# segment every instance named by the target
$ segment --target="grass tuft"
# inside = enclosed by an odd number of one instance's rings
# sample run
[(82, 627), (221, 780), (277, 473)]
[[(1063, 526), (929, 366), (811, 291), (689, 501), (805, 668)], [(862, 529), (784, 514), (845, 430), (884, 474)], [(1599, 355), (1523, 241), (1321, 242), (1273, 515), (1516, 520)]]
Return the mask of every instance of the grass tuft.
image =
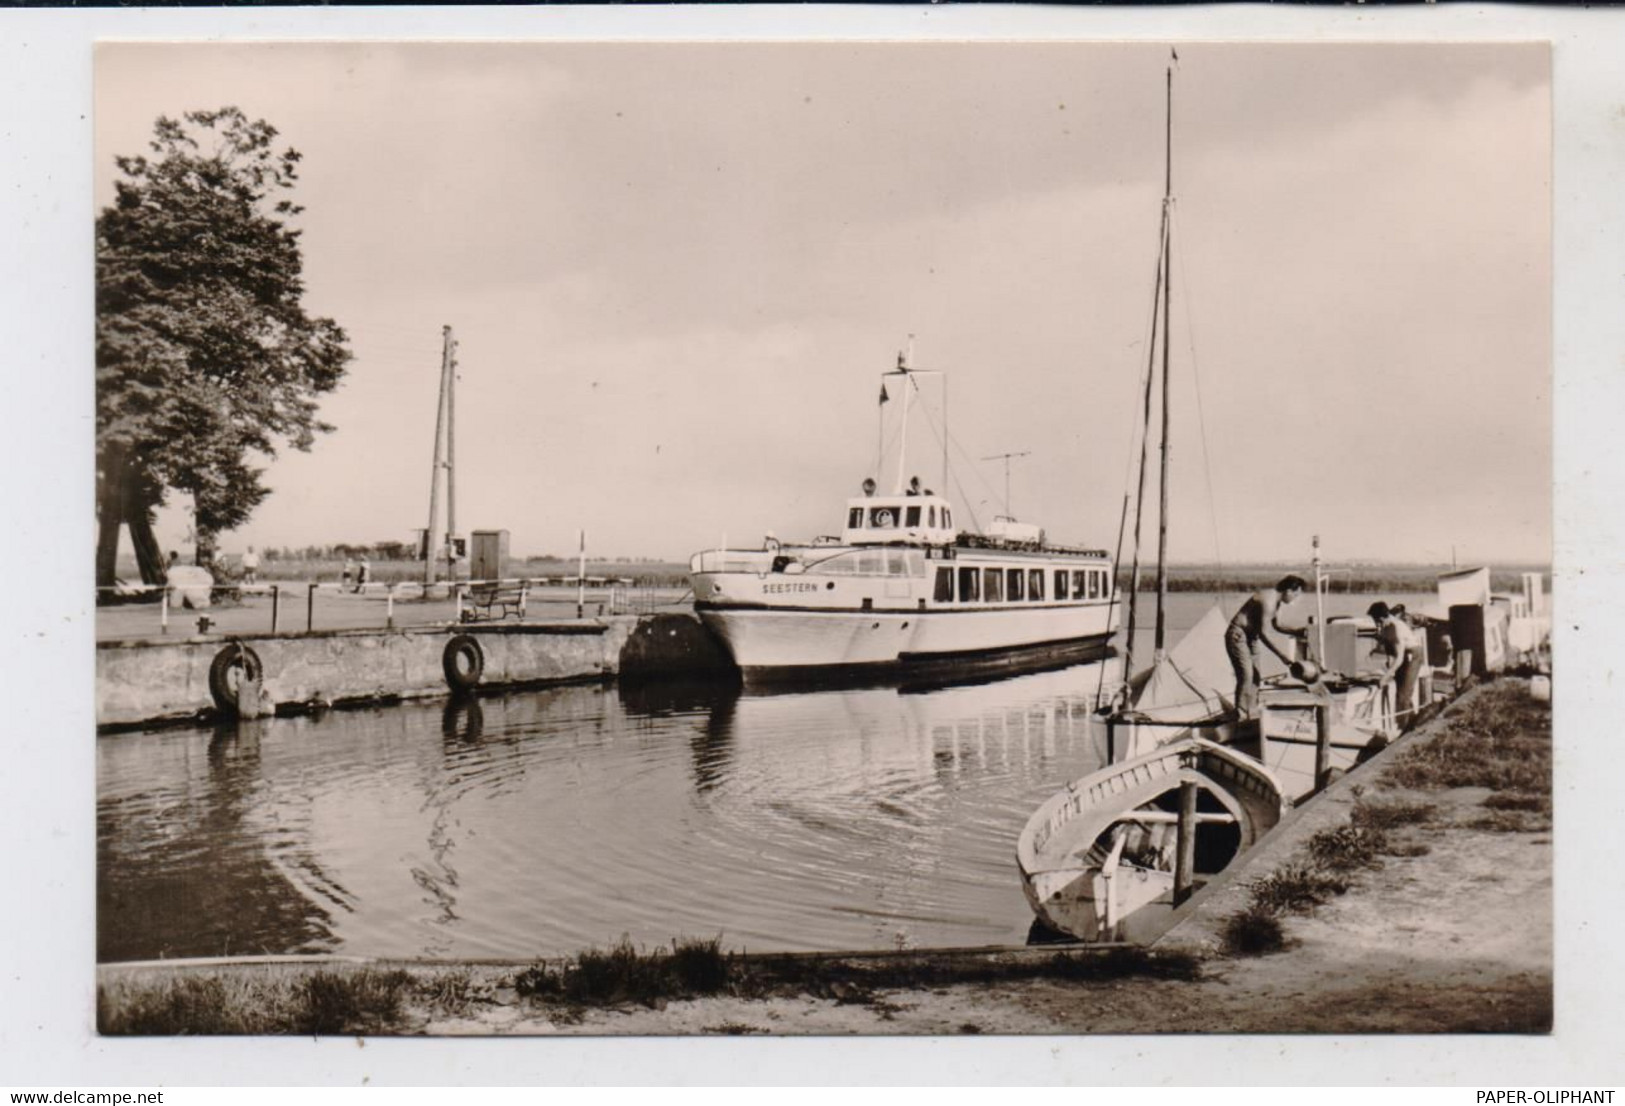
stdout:
[(1284, 930), (1277, 914), (1255, 902), (1246, 909), (1229, 916), (1222, 925), (1221, 934), (1225, 950), (1233, 955), (1255, 956), (1282, 950), (1285, 946)]
[(1436, 808), (1433, 804), (1400, 800), (1381, 800), (1369, 802), (1360, 802), (1355, 805), (1351, 820), (1352, 826), (1384, 832), (1403, 826), (1427, 824), (1435, 814)]
[(403, 996), (412, 981), (406, 972), (365, 969), (351, 972), (318, 971), (306, 976), (283, 972), (169, 975), (155, 980), (123, 980), (98, 987), (98, 1030), (106, 1036), (200, 1035), (323, 1035), (381, 1033), (399, 1026)]
[(1299, 862), (1286, 865), (1255, 882), (1251, 887), (1252, 904), (1257, 908), (1278, 914), (1287, 913), (1306, 913), (1334, 896), (1343, 894), (1351, 886), (1347, 876), (1322, 870), (1311, 864)]
[(523, 970), (514, 980), (519, 995), (592, 1006), (619, 1005), (634, 1002), (653, 1004), (656, 1000), (714, 994), (727, 988), (730, 981), (729, 957), (721, 951), (720, 939), (674, 941), (670, 953), (663, 949), (640, 953), (626, 937), (607, 950), (590, 949), (556, 966), (540, 963)]
[(1379, 856), (1388, 849), (1387, 834), (1383, 830), (1350, 824), (1318, 832), (1309, 839), (1307, 846), (1311, 859), (1320, 867), (1337, 872), (1346, 872), (1380, 865)]

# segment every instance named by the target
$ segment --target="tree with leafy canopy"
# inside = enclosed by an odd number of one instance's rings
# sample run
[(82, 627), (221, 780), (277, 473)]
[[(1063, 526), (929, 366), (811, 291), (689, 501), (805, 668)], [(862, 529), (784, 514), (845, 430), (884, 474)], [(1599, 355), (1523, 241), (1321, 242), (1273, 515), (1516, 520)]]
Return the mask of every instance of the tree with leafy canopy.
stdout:
[(113, 585), (120, 525), (129, 524), (144, 583), (164, 582), (162, 555), (152, 534), (153, 513), (172, 489), (193, 495), (200, 554), (208, 553), (215, 533), (241, 525), (268, 493), (255, 459), (274, 457), (279, 441), (306, 451), (317, 433), (333, 429), (317, 418), (317, 397), (336, 388), (350, 359), (345, 332), (332, 320), (305, 314), (300, 231), (290, 223), (303, 209), (290, 199), (301, 155), (294, 149), (274, 151), (275, 127), (229, 107), (156, 120), (150, 156), (119, 157), (115, 200), (97, 218), (97, 584)]

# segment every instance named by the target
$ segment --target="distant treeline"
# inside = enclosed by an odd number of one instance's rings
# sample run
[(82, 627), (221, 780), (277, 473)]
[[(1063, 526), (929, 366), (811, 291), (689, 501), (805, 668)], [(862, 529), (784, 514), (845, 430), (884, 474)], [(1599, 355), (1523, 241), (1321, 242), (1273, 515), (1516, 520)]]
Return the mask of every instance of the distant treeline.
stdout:
[[(373, 563), (373, 579), (416, 578), (418, 571), (406, 566), (421, 563), (411, 542), (376, 542), (369, 545), (341, 543), (328, 546), (287, 547), (264, 550), (265, 567), (260, 574), (287, 579), (320, 578), (336, 574), (344, 559), (366, 555)], [(1270, 587), (1288, 573), (1312, 580), (1312, 570), (1308, 565), (1173, 565), (1168, 570), (1169, 592), (1244, 592)], [(1438, 575), (1453, 571), (1452, 566), (1387, 564), (1326, 568), (1330, 590), (1335, 593), (1411, 593), (1435, 591)], [(687, 587), (688, 565), (651, 558), (587, 558), (587, 575), (629, 578), (643, 587)], [(574, 576), (579, 561), (573, 556), (543, 554), (527, 557), (509, 557), (508, 576)], [(1523, 571), (1540, 571), (1546, 588), (1550, 591), (1550, 572), (1544, 566), (1513, 566), (1491, 569), (1491, 589), (1500, 592), (1521, 591)], [(1154, 566), (1141, 565), (1140, 592), (1156, 591), (1156, 576)], [(1118, 587), (1127, 592), (1131, 577), (1130, 567), (1118, 566)]]
[[(1323, 568), (1331, 592), (1338, 593), (1410, 593), (1435, 591), (1439, 575), (1457, 570), (1447, 565), (1367, 565)], [(1174, 592), (1206, 592), (1251, 591), (1274, 586), (1284, 575), (1295, 574), (1310, 582), (1313, 574), (1310, 566), (1270, 565), (1246, 565), (1229, 567), (1203, 566), (1171, 566), (1168, 570), (1168, 590)], [(1498, 592), (1521, 592), (1523, 571), (1541, 572), (1546, 590), (1550, 590), (1549, 570), (1538, 566), (1514, 566), (1491, 569), (1491, 589)], [(1141, 592), (1156, 590), (1156, 570), (1142, 565), (1140, 587)], [(1130, 590), (1131, 570), (1119, 565), (1118, 577), (1121, 590)]]

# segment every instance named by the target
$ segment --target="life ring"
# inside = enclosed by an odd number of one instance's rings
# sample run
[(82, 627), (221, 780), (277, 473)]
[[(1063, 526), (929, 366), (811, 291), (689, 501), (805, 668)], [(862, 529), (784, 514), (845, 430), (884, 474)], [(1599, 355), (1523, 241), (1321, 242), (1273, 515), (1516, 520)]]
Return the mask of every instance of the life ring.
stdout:
[(874, 523), (876, 528), (892, 528), (894, 521), (894, 517), (890, 510), (882, 509), (877, 511), (874, 517)]
[(221, 649), (211, 662), (208, 679), (210, 692), (217, 709), (225, 714), (236, 714), (238, 707), (238, 690), (244, 679), (256, 681), (263, 677), (263, 667), (259, 657), (251, 648), (235, 641)]
[(443, 652), (443, 670), (448, 684), (454, 693), (466, 693), (476, 688), (482, 678), (485, 659), (482, 648), (475, 637), (460, 633), (448, 641)]

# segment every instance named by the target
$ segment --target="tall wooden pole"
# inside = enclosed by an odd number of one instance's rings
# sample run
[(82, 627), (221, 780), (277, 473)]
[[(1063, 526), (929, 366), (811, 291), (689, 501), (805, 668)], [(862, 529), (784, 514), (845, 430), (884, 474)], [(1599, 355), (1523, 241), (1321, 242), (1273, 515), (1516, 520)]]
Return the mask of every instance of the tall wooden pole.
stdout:
[(1165, 138), (1165, 175), (1163, 269), (1162, 419), (1158, 564), (1157, 575), (1157, 603), (1154, 646), (1154, 658), (1159, 662), (1165, 655), (1166, 558), (1169, 504), (1170, 398), (1169, 376), (1171, 300), (1171, 239), (1172, 235), (1171, 144), (1172, 64), (1167, 69), (1167, 108)]
[(438, 396), (431, 479), (431, 491), (428, 524), (425, 534), (425, 571), (424, 582), (426, 587), (435, 583), (438, 552), (434, 543), (438, 533), (438, 506), (440, 479), (443, 462), (442, 448), (446, 413), (446, 396), (447, 382), (451, 369), (452, 334), (450, 325), (443, 327), (443, 344), (442, 367)]
[(456, 341), (449, 326), (446, 331), (446, 352), (447, 366), (445, 374), (446, 410), (446, 458), (448, 577), (455, 583), (457, 576), (457, 564), (454, 544), (457, 533), (455, 503), (455, 387), (457, 365), (456, 358)]

